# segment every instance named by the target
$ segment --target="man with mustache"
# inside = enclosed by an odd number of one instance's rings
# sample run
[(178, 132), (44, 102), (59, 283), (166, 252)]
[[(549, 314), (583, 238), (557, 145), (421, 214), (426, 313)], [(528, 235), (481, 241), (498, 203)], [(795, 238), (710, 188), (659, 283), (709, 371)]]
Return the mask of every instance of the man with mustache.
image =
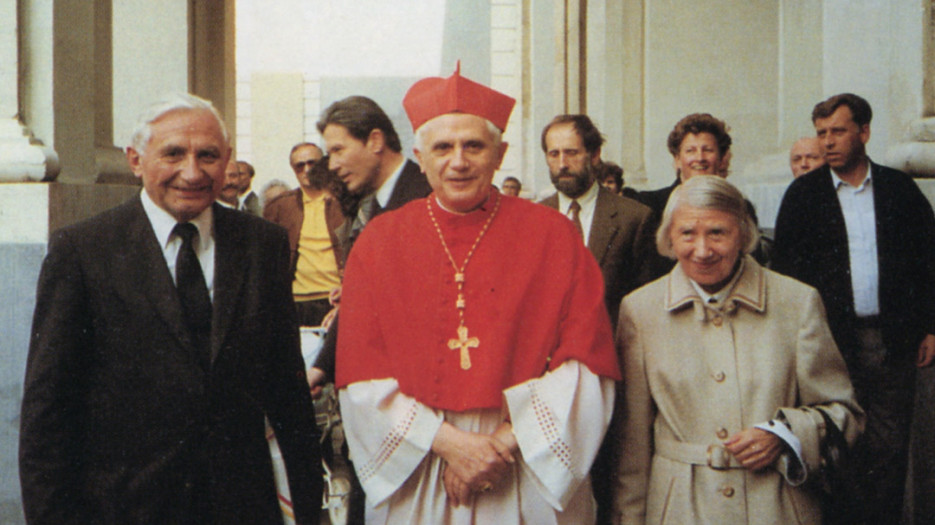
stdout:
[(240, 176), (238, 166), (233, 157), (227, 164), (225, 171), (225, 176), (224, 183), (217, 198), (217, 202), (223, 206), (232, 209), (239, 209), (239, 198), (238, 200), (240, 181)]
[(605, 303), (614, 324), (621, 297), (648, 281), (650, 276), (649, 259), (654, 252), (652, 244), (654, 225), (649, 208), (632, 199), (616, 195), (600, 185), (596, 179), (601, 161), (601, 148), (605, 139), (587, 115), (558, 115), (542, 131), (541, 144), (549, 167), (551, 180), (558, 192), (541, 202), (565, 214), (581, 232), (583, 240), (601, 267), (605, 285)]
[[(541, 140), (552, 182), (558, 192), (541, 203), (562, 212), (574, 223), (591, 253), (600, 266), (605, 286), (605, 304), (615, 327), (621, 298), (649, 280), (654, 253), (653, 238), (655, 226), (651, 210), (635, 200), (617, 195), (601, 185), (596, 179), (601, 165), (601, 148), (605, 139), (587, 115), (558, 115), (543, 130)], [(598, 523), (609, 523), (613, 505), (611, 479), (613, 461), (610, 448), (613, 440), (607, 440), (591, 470), (595, 497), (598, 504)]]
[(255, 169), (248, 161), (238, 160), (237, 163), (238, 168), (239, 206), (241, 210), (257, 216), (262, 216), (262, 210), (259, 197), (252, 189), (252, 181), (255, 175)]

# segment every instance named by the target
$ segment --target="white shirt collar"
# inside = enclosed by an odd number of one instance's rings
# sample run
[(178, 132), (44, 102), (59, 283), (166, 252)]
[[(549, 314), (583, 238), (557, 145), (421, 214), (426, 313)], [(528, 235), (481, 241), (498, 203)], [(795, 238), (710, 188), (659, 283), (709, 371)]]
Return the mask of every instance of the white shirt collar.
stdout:
[[(872, 178), (872, 170), (870, 161), (868, 157), (867, 162), (867, 173), (862, 183), (856, 187), (858, 191), (867, 187)], [(829, 168), (831, 173), (834, 187), (837, 191), (842, 185), (852, 186), (841, 178), (834, 170), (833, 168)]]
[(392, 194), (396, 184), (401, 175), (403, 168), (407, 161), (405, 157), (403, 157), (399, 165), (375, 193), (375, 197), (378, 204), (383, 208), (385, 208)]
[(580, 206), (579, 215), (578, 215), (582, 230), (584, 244), (589, 245), (591, 229), (596, 209), (596, 202), (599, 191), (599, 182), (593, 181), (589, 189), (577, 199), (572, 199), (558, 191), (559, 205), (559, 211), (571, 219), (570, 206), (572, 201), (576, 200)]
[(239, 200), (237, 206), (228, 203), (219, 199), (216, 199), (216, 202), (220, 205), (227, 208), (236, 210), (240, 209)]
[[(165, 250), (171, 239), (172, 232), (178, 220), (155, 203), (144, 188), (141, 192), (141, 199), (144, 210), (153, 228), (161, 248)], [(199, 233), (198, 244), (203, 245), (212, 237), (213, 227), (213, 215), (212, 206), (209, 206), (191, 221), (198, 229)], [(200, 250), (196, 246), (196, 251)]]
[(576, 199), (573, 199), (558, 191), (559, 209), (563, 214), (567, 214), (572, 200), (577, 200), (582, 209), (591, 206), (596, 200), (598, 193), (598, 185), (597, 181), (593, 181), (591, 187), (582, 195)]

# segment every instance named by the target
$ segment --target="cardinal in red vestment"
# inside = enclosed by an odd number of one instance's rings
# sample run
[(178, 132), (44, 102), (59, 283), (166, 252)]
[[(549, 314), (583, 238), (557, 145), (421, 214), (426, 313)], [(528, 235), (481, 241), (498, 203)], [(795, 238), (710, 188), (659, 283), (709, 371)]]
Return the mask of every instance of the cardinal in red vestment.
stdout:
[(451, 77), (422, 79), (411, 87), (403, 102), (416, 134), (414, 153), (435, 192), (428, 197), (377, 217), (361, 235), (346, 265), (336, 371), (340, 402), (351, 456), (367, 497), (367, 523), (534, 523), (539, 524), (594, 523), (595, 511), (588, 473), (612, 415), (616, 379), (620, 377), (599, 269), (570, 220), (552, 209), (498, 193), (491, 183), (507, 149), (502, 137), (515, 100), (464, 77), (458, 70)]

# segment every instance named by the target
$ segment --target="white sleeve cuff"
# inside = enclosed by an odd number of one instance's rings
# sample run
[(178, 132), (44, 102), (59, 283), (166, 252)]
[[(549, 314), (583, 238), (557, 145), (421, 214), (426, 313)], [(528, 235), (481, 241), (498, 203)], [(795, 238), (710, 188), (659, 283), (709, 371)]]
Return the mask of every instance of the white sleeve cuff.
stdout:
[(771, 433), (782, 439), (795, 456), (793, 457), (785, 452), (778, 460), (777, 469), (784, 477), (789, 484), (793, 486), (797, 486), (801, 484), (806, 480), (807, 474), (804, 461), (802, 457), (802, 450), (800, 441), (783, 422), (773, 419), (767, 422), (754, 425), (754, 427)]

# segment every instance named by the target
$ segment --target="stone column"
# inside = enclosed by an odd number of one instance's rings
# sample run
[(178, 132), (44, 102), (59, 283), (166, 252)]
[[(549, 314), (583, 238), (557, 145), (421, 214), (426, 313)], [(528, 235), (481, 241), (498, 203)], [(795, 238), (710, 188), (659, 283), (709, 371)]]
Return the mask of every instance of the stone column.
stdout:
[(47, 180), (55, 179), (60, 170), (56, 153), (33, 136), (33, 132), (23, 122), (19, 92), (19, 75), (24, 66), (20, 59), (20, 49), (19, 26), (20, 15), (17, 0), (0, 0), (0, 182), (17, 182)]

